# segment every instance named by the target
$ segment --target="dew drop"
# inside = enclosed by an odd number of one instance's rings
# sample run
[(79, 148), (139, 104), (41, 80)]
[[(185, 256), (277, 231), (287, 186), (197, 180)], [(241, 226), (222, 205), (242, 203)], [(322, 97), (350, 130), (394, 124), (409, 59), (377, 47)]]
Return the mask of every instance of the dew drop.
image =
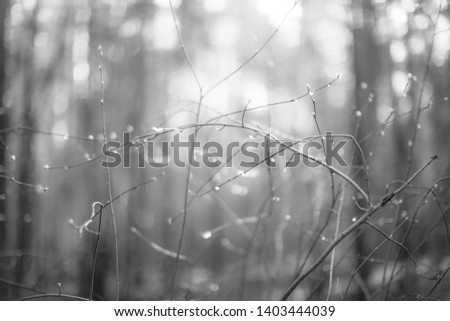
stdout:
[(14, 162), (16, 160), (16, 156), (15, 155), (11, 155), (10, 157)]
[(408, 146), (411, 147), (413, 146), (413, 143), (410, 139), (408, 142)]
[(316, 113), (314, 112), (312, 112), (312, 116), (315, 117), (316, 115)]
[(381, 136), (384, 136), (385, 135), (385, 131), (383, 130), (381, 130)]
[(94, 140), (94, 136), (93, 135), (89, 135), (88, 138), (90, 140)]
[(249, 135), (249, 139), (251, 140), (255, 140), (255, 137), (253, 135)]
[(66, 172), (67, 170), (68, 172), (69, 168), (68, 166), (64, 166), (63, 168)]
[(367, 89), (368, 88), (368, 84), (365, 82), (361, 82), (360, 87), (363, 89)]
[(69, 138), (69, 136), (68, 135), (64, 135), (63, 138), (64, 140), (68, 140)]
[(111, 132), (110, 137), (110, 139), (114, 139), (112, 140), (117, 139), (117, 135), (116, 132)]
[(324, 236), (322, 236), (321, 240), (324, 241), (326, 241), (326, 237)]
[(362, 112), (359, 110), (357, 110), (355, 114), (356, 114), (356, 117), (361, 117), (362, 116)]
[(448, 101), (448, 97), (444, 97), (444, 101)]
[(212, 234), (211, 231), (206, 231), (202, 233), (201, 232), (201, 236), (203, 239), (207, 239), (211, 238)]
[(373, 156), (373, 152), (371, 150), (369, 153), (370, 158), (371, 157)]
[(416, 130), (420, 130), (422, 127), (422, 125), (421, 124), (417, 124), (416, 128), (418, 129)]
[(220, 186), (215, 186), (214, 189), (215, 190), (217, 191), (220, 190)]
[(357, 219), (355, 218), (357, 217), (353, 217), (352, 220), (352, 222), (356, 222)]
[(130, 132), (134, 131), (134, 127), (131, 125), (127, 125), (126, 127), (126, 131), (129, 132)]
[(272, 197), (272, 201), (276, 202), (280, 202), (281, 200), (281, 198), (277, 196), (273, 196), (275, 197)]
[(49, 169), (50, 167), (51, 166), (47, 164), (42, 167), (45, 169)]
[(286, 219), (284, 220), (291, 220), (292, 216), (291, 218), (291, 215), (287, 214), (287, 216), (286, 214), (284, 218)]

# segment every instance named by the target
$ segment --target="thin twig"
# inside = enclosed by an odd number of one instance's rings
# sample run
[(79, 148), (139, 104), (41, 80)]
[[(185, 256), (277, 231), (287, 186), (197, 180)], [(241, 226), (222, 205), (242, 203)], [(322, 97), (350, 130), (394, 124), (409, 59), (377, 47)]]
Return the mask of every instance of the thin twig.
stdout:
[(94, 202), (92, 206), (92, 213), (91, 217), (95, 215), (95, 206), (98, 204), (100, 208), (99, 220), (98, 227), (98, 233), (97, 231), (96, 241), (94, 249), (93, 257), (91, 265), (92, 265), (91, 270), (91, 285), (89, 297), (89, 300), (92, 301), (93, 297), (95, 282), (95, 271), (97, 259), (99, 245), (101, 232), (102, 220), (102, 216), (103, 206), (102, 204), (98, 202)]
[(134, 227), (130, 227), (130, 231), (137, 236), (142, 240), (145, 242), (152, 248), (156, 251), (166, 256), (177, 259), (177, 257), (181, 260), (185, 261), (189, 263), (193, 263), (193, 260), (188, 257), (185, 255), (179, 254), (176, 252), (171, 251), (167, 249), (166, 249), (150, 240), (146, 237)]
[[(344, 202), (345, 194), (345, 190), (343, 187), (341, 194), (340, 200), (339, 207), (337, 211), (336, 223), (335, 232), (335, 237), (336, 239), (339, 235), (341, 216)], [(328, 291), (326, 299), (326, 301), (329, 301), (331, 296), (333, 281), (333, 275), (335, 260), (335, 252), (336, 248), (335, 247), (332, 251), (331, 258), (329, 276), (329, 284)]]
[(246, 111), (251, 101), (249, 100), (245, 106), (242, 113), (242, 117), (241, 122), (243, 128), (244, 126), (244, 119)]
[(201, 89), (202, 87), (199, 78), (191, 60), (183, 40), (183, 38), (181, 34), (179, 26), (175, 13), (172, 2), (173, 1), (169, 0), (169, 3), (171, 12), (177, 35), (180, 46), (180, 48), (188, 64), (195, 79), (197, 86)]
[[(111, 213), (113, 232), (114, 239), (115, 257), (115, 292), (116, 290), (115, 298), (117, 302), (120, 297), (120, 287), (119, 264), (119, 257), (118, 240), (116, 220), (114, 206), (111, 202)], [(100, 62), (99, 67), (100, 78), (101, 96), (101, 101), (100, 99), (102, 113), (103, 133), (103, 138), (105, 144), (107, 141), (107, 136), (106, 121), (105, 104), (104, 83), (102, 65)], [(112, 182), (110, 168), (106, 167), (107, 176), (108, 194), (110, 199), (112, 199)], [(101, 45), (97, 48), (101, 63), (103, 58), (103, 53)]]
[(36, 189), (40, 191), (44, 191), (45, 192), (49, 190), (49, 188), (45, 186), (31, 184), (29, 183), (22, 182), (18, 180), (13, 177), (8, 176), (0, 174), (0, 178), (8, 180), (18, 185), (25, 187), (30, 187)]
[(66, 299), (70, 301), (88, 301), (90, 300), (82, 297), (70, 295), (67, 295), (59, 293), (51, 293), (49, 294), (41, 294), (25, 297), (20, 299), (19, 301), (28, 301), (37, 299), (48, 298), (52, 298), (54, 299), (59, 298)]

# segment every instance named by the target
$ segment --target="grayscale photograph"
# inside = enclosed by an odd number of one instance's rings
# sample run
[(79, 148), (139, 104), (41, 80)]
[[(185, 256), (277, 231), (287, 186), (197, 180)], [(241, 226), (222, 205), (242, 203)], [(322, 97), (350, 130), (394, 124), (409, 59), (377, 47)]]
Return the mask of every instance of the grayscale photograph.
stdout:
[[(245, 311), (229, 304), (226, 310), (200, 310), (188, 316), (333, 317), (336, 301), (450, 301), (450, 9), (446, 0), (25, 0), (1, 0), (0, 9), (0, 301), (170, 301), (272, 301), (275, 305), (261, 304)], [(145, 311), (115, 309), (116, 316), (174, 316), (147, 304)], [(315, 301), (308, 306), (298, 302)]]

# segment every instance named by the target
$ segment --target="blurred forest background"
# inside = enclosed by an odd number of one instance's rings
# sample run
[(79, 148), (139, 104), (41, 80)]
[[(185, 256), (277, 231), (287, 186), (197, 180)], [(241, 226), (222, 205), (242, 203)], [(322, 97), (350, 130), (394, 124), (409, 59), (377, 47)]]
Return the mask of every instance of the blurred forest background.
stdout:
[[(103, 139), (123, 141), (125, 131), (138, 141), (170, 139), (181, 126), (183, 138), (196, 130), (197, 141), (240, 142), (263, 141), (265, 132), (283, 140), (319, 140), (324, 131), (355, 137), (365, 158), (351, 141), (341, 155), (351, 166), (338, 168), (369, 194), (373, 205), (398, 188), (435, 154), (440, 157), (349, 235), (293, 290), (290, 300), (383, 300), (450, 299), (450, 240), (447, 224), (449, 218), (450, 110), (448, 98), (450, 87), (450, 22), (447, 1), (328, 0), (279, 1), (172, 0), (173, 10), (192, 68), (183, 52), (169, 0), (41, 0), (0, 1), (0, 300), (28, 298), (120, 300), (279, 300), (294, 279), (310, 268), (337, 235), (365, 213), (370, 204), (345, 180), (323, 167), (270, 168), (262, 164), (246, 172), (238, 166), (217, 168), (180, 168), (172, 164), (164, 169), (137, 167), (137, 149), (133, 149), (132, 168), (111, 168), (109, 186), (107, 170), (100, 166)], [(102, 93), (104, 102), (107, 138), (103, 136)], [(98, 201), (106, 207), (89, 223), (92, 212), (101, 209)]]

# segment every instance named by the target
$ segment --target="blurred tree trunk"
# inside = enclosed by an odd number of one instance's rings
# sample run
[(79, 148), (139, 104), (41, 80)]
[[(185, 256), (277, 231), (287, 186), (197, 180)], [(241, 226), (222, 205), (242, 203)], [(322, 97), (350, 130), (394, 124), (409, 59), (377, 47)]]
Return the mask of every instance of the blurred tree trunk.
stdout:
[[(377, 118), (375, 96), (372, 102), (368, 103), (369, 97), (376, 89), (376, 81), (379, 65), (378, 48), (374, 40), (373, 33), (375, 22), (375, 10), (370, 1), (358, 0), (353, 0), (352, 3), (354, 18), (353, 34), (354, 40), (354, 60), (355, 86), (355, 101), (357, 109), (363, 112), (356, 137), (361, 146), (363, 153), (367, 156), (370, 150), (371, 139), (362, 141), (375, 130)], [(362, 262), (364, 257), (369, 253), (370, 249), (365, 231), (356, 235), (355, 248), (355, 253), (358, 258), (356, 263), (357, 267)], [(356, 168), (354, 172), (355, 180), (360, 186), (366, 187), (365, 175), (362, 169), (362, 161), (361, 156), (357, 151), (355, 159)], [(369, 270), (366, 263), (358, 272), (363, 282), (367, 280)], [(359, 291), (353, 298), (359, 300), (365, 299), (363, 292)], [(360, 210), (355, 205), (354, 211), (359, 214)], [(367, 87), (367, 91), (361, 90)], [(357, 199), (360, 195), (354, 195)]]
[[(5, 20), (7, 9), (9, 6), (9, 1), (5, 0), (0, 2), (0, 131), (5, 130), (9, 125), (9, 120), (7, 111), (4, 105), (4, 96), (6, 89), (6, 79), (5, 70), (6, 56), (7, 56), (4, 39), (5, 37)], [(0, 179), (0, 204), (0, 252), (5, 251), (7, 242), (6, 235), (6, 223), (4, 219), (6, 212), (6, 204), (7, 200), (6, 195), (6, 179)], [(7, 150), (8, 132), (0, 132), (0, 174), (7, 173), (7, 157), (8, 155)], [(0, 300), (7, 300), (7, 291), (0, 291)], [(4, 278), (3, 268), (0, 268), (0, 277)]]
[[(21, 93), (22, 99), (17, 99), (21, 106), (17, 106), (20, 114), (18, 115), (21, 125), (32, 130), (35, 128), (35, 118), (33, 114), (34, 102), (34, 72), (35, 68), (34, 63), (34, 40), (37, 30), (36, 18), (39, 8), (39, 1), (29, 15), (28, 20), (24, 25), (24, 37), (21, 44), (20, 51), (22, 84)], [(11, 213), (14, 228), (11, 232), (13, 245), (8, 248), (22, 251), (27, 251), (32, 247), (33, 205), (34, 191), (30, 191), (29, 188), (15, 184), (13, 187), (14, 193), (14, 202)], [(33, 149), (33, 133), (25, 132), (18, 136), (16, 141), (17, 151), (15, 157), (15, 177), (18, 181), (28, 183), (34, 183), (34, 171), (35, 167)], [(21, 256), (17, 258), (17, 264), (14, 269), (14, 280), (17, 282), (23, 282), (25, 278), (30, 271), (32, 261), (30, 256)]]

